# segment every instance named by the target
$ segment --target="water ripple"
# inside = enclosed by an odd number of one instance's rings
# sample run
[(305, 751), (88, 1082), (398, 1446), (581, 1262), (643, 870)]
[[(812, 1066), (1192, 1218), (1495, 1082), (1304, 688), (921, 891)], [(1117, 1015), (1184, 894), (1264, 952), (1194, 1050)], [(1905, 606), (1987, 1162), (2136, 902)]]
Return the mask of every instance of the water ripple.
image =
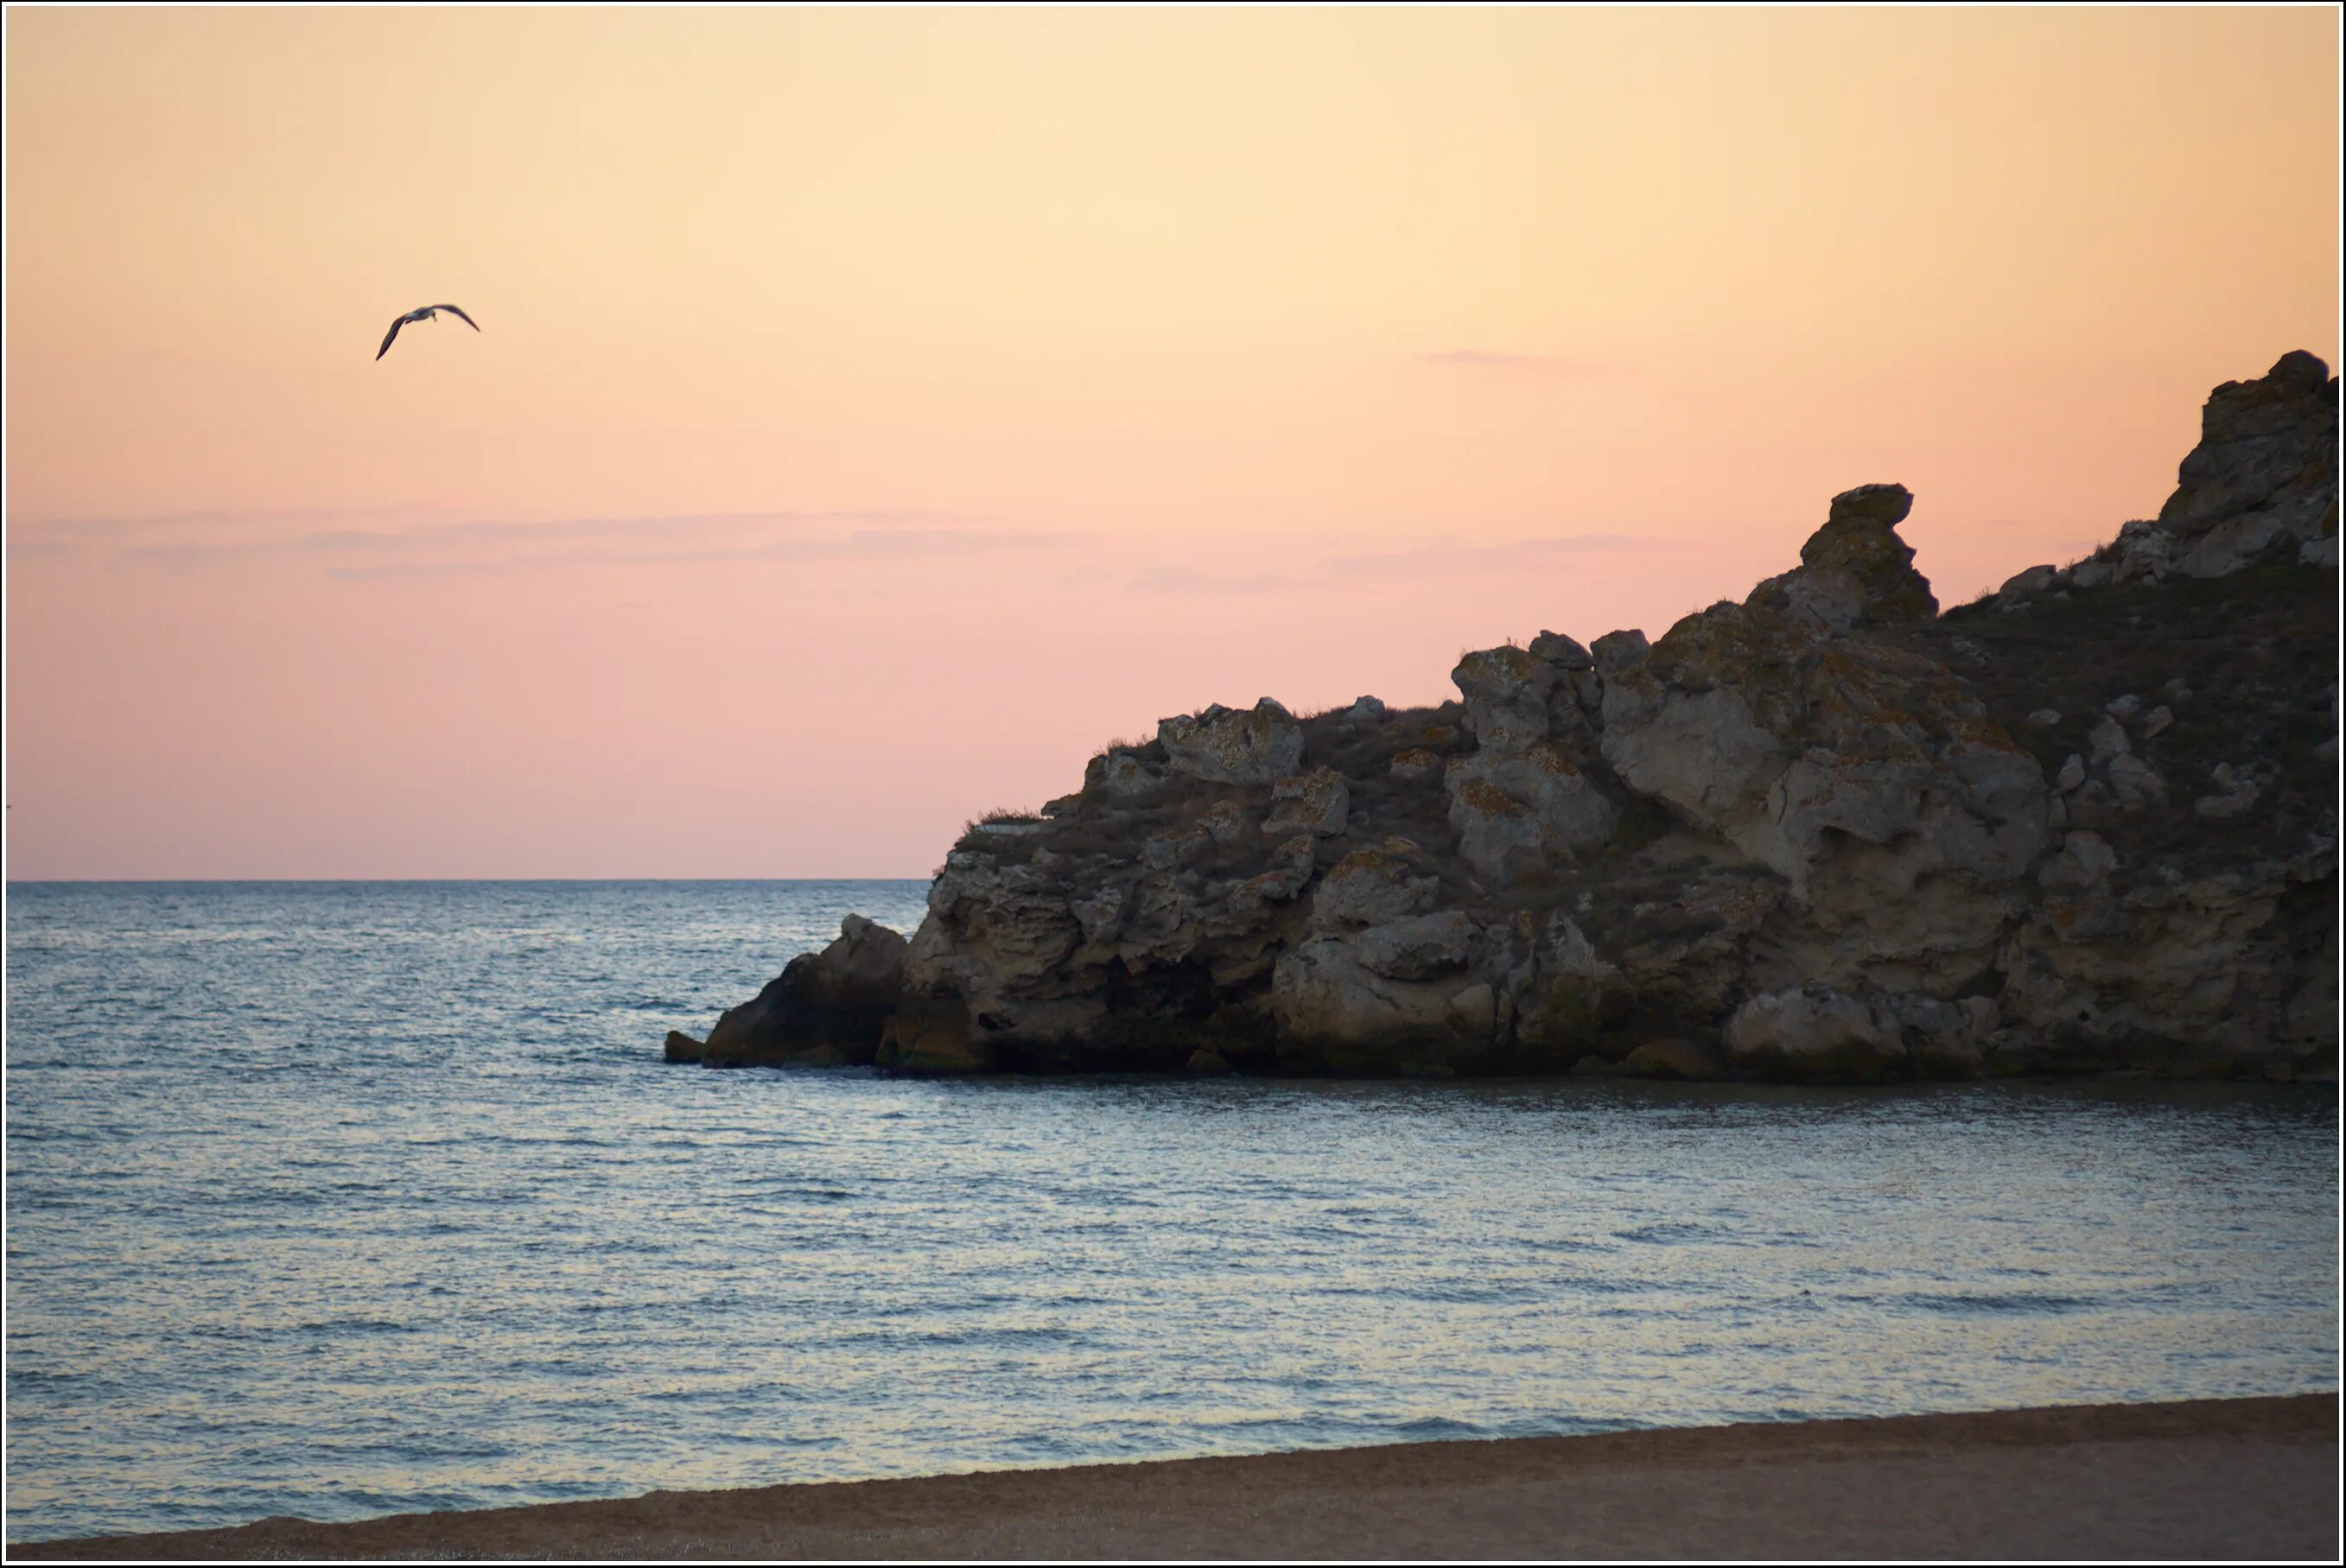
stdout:
[(617, 1496), (643, 1491), (1435, 1439), (2336, 1387), (2338, 1113), (2331, 1097), (2276, 1087), (1994, 1085), (1882, 1094), (1573, 1083), (1401, 1085), (1168, 1080), (906, 1082), (860, 1073), (699, 1073), (657, 1061), (660, 1029), (710, 1021), (858, 911), (907, 927), (925, 889), (905, 883), (14, 885), (8, 901), (7, 1388), (9, 1539)]

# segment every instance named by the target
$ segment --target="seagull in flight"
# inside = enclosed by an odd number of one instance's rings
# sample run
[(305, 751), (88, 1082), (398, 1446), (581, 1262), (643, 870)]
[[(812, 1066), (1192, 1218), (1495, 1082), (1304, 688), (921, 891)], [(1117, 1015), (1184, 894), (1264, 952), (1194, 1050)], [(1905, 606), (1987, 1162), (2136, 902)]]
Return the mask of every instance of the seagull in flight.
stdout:
[(422, 307), (397, 317), (393, 322), (378, 351), (378, 361), (386, 353), (404, 325), (434, 320), (440, 311), (448, 311), (478, 332), (480, 329), (462, 309), (453, 304), (439, 304)]

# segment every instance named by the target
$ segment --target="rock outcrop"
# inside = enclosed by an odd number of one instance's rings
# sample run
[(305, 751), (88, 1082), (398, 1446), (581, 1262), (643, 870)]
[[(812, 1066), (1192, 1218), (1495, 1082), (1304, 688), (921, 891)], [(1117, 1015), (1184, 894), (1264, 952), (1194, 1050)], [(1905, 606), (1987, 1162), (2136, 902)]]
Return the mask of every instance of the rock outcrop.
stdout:
[(1414, 1075), (1521, 1073), (1866, 1083), (2085, 1071), (2334, 1077), (2338, 1023), (2337, 383), (2310, 355), (2290, 354), (2261, 380), (2218, 388), (2168, 506), (2075, 566), (2038, 566), (1943, 616), (1898, 531), (1914, 503), (1902, 485), (1870, 484), (1837, 495), (1794, 569), (1680, 621), (1658, 639), (1615, 630), (1586, 645), (1556, 631), (1461, 658), (1454, 703), (1396, 710), (1373, 698), (1300, 718), (1271, 700), (1163, 719), (1152, 742), (1105, 751), (1039, 819), (977, 824), (948, 855), (910, 942), (859, 921), (720, 1021), (705, 1045), (671, 1033), (669, 1058), (713, 1063), (856, 1064), (904, 1072), (1098, 1071)]
[(907, 942), (903, 936), (858, 914), (844, 919), (840, 936), (820, 952), (799, 955), (752, 1000), (722, 1014), (704, 1043), (671, 1031), (666, 1044), (667, 1059), (723, 1067), (780, 1064), (836, 1065), (872, 1060), (903, 992)]

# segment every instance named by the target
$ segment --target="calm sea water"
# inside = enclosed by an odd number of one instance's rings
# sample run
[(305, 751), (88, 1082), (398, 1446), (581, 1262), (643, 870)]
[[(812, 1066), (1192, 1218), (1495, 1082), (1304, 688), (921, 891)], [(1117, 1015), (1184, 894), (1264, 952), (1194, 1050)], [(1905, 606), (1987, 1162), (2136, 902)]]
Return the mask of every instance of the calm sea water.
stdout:
[(1466, 1085), (1165, 1081), (903, 1082), (855, 1074), (699, 1071), (658, 1061), (666, 1028), (701, 1029), (856, 910), (909, 930), (925, 890), (912, 882), (15, 885), (6, 919), (6, 1508), (10, 1539), (517, 1503), (688, 1487), (1682, 1423), (2297, 1391), (2339, 1387), (2338, 1115), (2334, 1095), (2304, 1089), (1999, 1085), (1875, 1093), (1516, 1083)]

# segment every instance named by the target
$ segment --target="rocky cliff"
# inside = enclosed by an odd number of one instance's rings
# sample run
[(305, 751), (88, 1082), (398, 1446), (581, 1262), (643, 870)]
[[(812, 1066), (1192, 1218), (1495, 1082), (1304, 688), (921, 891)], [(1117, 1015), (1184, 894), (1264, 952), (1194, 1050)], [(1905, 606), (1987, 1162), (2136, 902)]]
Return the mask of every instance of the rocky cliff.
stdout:
[(2109, 1070), (2280, 1077), (2335, 1075), (2338, 1035), (2338, 383), (2310, 354), (2290, 353), (2261, 379), (2217, 388), (2172, 500), (2082, 562), (2021, 572), (1996, 593), (1943, 614), (1897, 532), (1912, 502), (1902, 485), (1867, 484), (1837, 496), (1796, 567), (1647, 639), (1622, 630), (1582, 643), (1555, 633), (1465, 656), (1453, 672), (1457, 701), (1396, 712), (1372, 699), (1304, 718), (1270, 700), (1165, 719), (1152, 742), (1093, 758), (1081, 788), (1030, 818), (977, 822), (951, 850), (910, 943), (862, 921), (721, 1019), (706, 1043), (672, 1033), (669, 1057), (720, 1064), (856, 1063), (910, 1072), (1165, 1071), (1343, 1074), (1587, 1074), (1860, 1082)]

